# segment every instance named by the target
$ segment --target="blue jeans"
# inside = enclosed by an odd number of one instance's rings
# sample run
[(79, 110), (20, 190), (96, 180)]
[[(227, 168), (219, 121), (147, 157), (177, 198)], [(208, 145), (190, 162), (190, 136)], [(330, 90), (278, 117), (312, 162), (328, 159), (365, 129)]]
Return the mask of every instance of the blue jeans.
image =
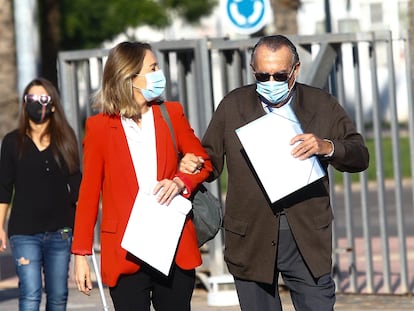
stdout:
[(66, 310), (67, 299), (68, 295), (68, 279), (69, 265), (71, 253), (70, 253), (72, 238), (72, 233), (71, 228), (54, 232), (49, 232), (30, 235), (14, 235), (10, 237), (10, 244), (12, 252), (16, 265), (16, 272), (19, 279), (19, 311), (38, 311), (40, 306), (42, 294), (42, 270), (44, 274), (44, 278), (46, 297), (46, 311), (62, 311)]

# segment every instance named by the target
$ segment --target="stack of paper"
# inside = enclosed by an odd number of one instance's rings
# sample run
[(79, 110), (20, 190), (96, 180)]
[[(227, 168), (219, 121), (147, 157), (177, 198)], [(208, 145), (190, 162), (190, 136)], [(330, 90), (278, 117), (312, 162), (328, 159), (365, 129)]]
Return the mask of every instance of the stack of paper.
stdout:
[(132, 210), (121, 244), (123, 248), (164, 274), (168, 275), (172, 264), (178, 243), (186, 217), (192, 206), (191, 202), (180, 195), (176, 196), (168, 206), (157, 203), (155, 195), (149, 194), (139, 191)]
[(237, 129), (236, 132), (250, 161), (266, 192), (271, 202), (273, 203), (315, 181), (326, 175), (320, 164), (316, 156), (303, 160), (295, 158), (290, 154), (294, 146), (290, 144), (291, 139), (298, 134), (303, 133), (299, 123), (274, 113), (270, 113), (244, 126)]

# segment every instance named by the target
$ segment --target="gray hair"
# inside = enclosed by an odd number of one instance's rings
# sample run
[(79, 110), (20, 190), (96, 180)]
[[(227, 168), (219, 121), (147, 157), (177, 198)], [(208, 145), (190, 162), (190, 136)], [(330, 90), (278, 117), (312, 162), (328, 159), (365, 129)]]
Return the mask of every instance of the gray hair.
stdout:
[(259, 40), (254, 47), (251, 54), (251, 64), (254, 68), (255, 59), (255, 55), (257, 48), (261, 46), (265, 46), (271, 50), (276, 51), (285, 46), (288, 47), (291, 52), (293, 57), (293, 61), (292, 66), (296, 65), (299, 61), (299, 56), (296, 48), (294, 44), (286, 37), (282, 35), (273, 35), (269, 36), (265, 36), (260, 39)]

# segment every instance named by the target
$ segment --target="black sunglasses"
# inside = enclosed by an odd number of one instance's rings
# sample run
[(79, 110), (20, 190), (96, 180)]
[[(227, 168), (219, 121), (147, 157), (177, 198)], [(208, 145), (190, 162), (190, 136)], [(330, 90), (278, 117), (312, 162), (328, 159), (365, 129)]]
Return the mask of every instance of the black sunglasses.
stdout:
[(24, 96), (24, 100), (26, 104), (31, 104), (37, 102), (45, 106), (51, 103), (51, 96), (42, 94), (42, 95), (31, 94), (27, 94)]
[(271, 76), (272, 76), (274, 80), (280, 82), (284, 82), (288, 80), (292, 75), (296, 66), (297, 65), (294, 65), (290, 73), (284, 72), (279, 72), (271, 74), (262, 72), (254, 72), (255, 77), (257, 81), (262, 82), (264, 82), (269, 81)]

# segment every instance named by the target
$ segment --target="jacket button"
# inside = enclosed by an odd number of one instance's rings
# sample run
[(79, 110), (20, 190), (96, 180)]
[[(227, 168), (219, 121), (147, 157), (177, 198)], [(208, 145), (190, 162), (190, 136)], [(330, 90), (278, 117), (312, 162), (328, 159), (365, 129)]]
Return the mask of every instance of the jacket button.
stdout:
[(271, 246), (275, 246), (276, 244), (277, 243), (273, 240), (271, 244), (273, 245)]

